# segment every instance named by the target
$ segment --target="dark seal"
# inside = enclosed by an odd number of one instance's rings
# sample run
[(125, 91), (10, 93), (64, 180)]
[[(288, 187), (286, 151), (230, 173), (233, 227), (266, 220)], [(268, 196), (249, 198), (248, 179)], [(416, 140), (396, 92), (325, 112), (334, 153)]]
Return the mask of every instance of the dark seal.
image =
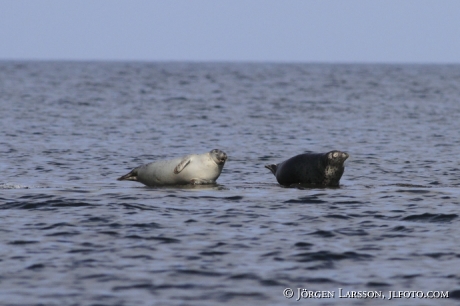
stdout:
[(281, 163), (277, 164), (266, 165), (265, 167), (271, 170), (275, 176), (279, 184), (286, 186), (296, 185), (294, 184), (321, 186), (321, 187), (332, 186), (334, 187), (339, 186), (339, 181), (344, 172), (344, 162), (349, 156), (348, 154), (340, 151), (331, 151), (327, 153), (323, 153), (301, 154), (293, 157)]

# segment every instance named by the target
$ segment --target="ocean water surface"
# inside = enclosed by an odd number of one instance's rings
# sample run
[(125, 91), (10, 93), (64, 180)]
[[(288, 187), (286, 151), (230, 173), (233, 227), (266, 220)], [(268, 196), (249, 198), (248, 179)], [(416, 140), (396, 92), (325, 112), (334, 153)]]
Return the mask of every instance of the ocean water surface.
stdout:
[[(457, 305), (460, 297), (459, 243), (460, 231), (460, 65), (424, 65), (213, 63), (35, 62), (0, 62), (0, 296), (2, 305), (311, 305)], [(118, 177), (147, 162), (209, 151), (215, 148), (225, 151), (229, 158), (216, 185), (149, 188), (135, 182), (117, 181)], [(305, 152), (326, 152), (336, 149), (350, 153), (339, 188), (283, 188), (265, 166)], [(448, 298), (396, 297), (389, 301), (392, 292), (413, 291), (426, 295), (448, 292)], [(373, 298), (339, 297), (357, 291), (383, 294)], [(333, 292), (334, 296), (319, 298), (317, 291)], [(285, 298), (287, 287), (293, 290), (293, 298)]]

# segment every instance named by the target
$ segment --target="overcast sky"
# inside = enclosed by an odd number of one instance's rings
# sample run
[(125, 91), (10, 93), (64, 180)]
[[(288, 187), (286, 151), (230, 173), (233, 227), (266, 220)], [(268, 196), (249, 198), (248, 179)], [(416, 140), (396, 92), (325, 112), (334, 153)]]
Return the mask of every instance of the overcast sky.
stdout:
[(17, 59), (76, 60), (208, 61), (336, 62), (441, 63), (460, 63), (460, 0), (262, 0), (0, 0), (0, 60)]

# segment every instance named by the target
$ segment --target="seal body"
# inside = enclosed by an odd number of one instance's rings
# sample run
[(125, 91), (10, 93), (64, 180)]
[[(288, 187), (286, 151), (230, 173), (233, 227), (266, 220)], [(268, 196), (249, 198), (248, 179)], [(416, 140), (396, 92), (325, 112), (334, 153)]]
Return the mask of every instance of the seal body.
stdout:
[(127, 174), (120, 177), (118, 180), (127, 180), (136, 181), (148, 186), (199, 184), (211, 184), (215, 183), (220, 174), (227, 159), (226, 153), (217, 149), (215, 149), (207, 153), (186, 155), (185, 157), (153, 162), (137, 167)]
[(339, 181), (344, 172), (344, 162), (349, 156), (347, 153), (339, 151), (332, 151), (325, 153), (301, 154), (293, 157), (279, 164), (265, 165), (275, 176), (279, 184), (286, 186), (290, 186), (296, 184), (322, 186), (339, 186)]

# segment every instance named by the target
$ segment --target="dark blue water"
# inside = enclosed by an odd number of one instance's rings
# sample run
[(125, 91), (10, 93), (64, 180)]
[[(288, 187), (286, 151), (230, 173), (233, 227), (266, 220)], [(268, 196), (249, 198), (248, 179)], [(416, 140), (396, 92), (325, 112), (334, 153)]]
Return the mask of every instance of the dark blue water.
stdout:
[[(457, 305), (460, 294), (459, 246), (460, 228), (460, 65), (377, 65), (202, 63), (0, 62), (0, 305), (266, 305), (311, 304), (328, 305)], [(209, 151), (215, 148), (225, 151), (229, 157), (216, 186), (148, 188), (138, 183), (115, 181), (120, 176), (143, 163)], [(303, 152), (325, 152), (335, 149), (350, 153), (339, 188), (282, 188), (264, 165), (279, 162)], [(389, 291), (449, 292), (449, 298), (389, 298)], [(303, 298), (296, 303), (298, 288), (334, 292), (334, 298)], [(382, 292), (385, 298), (363, 299), (338, 297), (350, 291)], [(282, 295), (285, 288), (292, 288), (295, 294), (290, 300)]]

